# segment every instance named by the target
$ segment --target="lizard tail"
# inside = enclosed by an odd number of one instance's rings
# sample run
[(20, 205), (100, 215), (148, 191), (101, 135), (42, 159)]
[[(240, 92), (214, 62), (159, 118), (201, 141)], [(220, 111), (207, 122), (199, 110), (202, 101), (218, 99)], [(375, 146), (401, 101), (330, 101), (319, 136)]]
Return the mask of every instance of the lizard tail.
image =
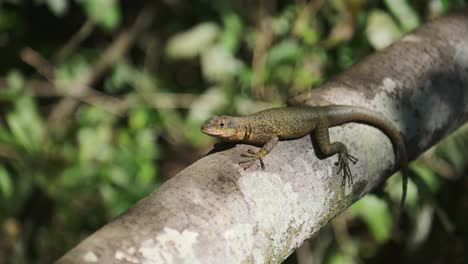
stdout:
[[(402, 194), (400, 204), (400, 211), (401, 213), (404, 209), (405, 202), (407, 194), (408, 178), (409, 177), (408, 162), (406, 150), (404, 143), (402, 144), (403, 146), (398, 147), (399, 151), (399, 155), (401, 167), (402, 175)], [(400, 137), (402, 138), (401, 134)]]

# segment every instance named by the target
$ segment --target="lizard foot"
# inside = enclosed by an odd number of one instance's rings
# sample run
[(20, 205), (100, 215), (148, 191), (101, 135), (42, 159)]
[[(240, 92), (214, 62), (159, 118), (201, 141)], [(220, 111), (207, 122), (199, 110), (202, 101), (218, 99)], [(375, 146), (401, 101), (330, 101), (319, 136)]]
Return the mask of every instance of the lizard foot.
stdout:
[(257, 152), (252, 151), (254, 150), (248, 149), (247, 152), (251, 155), (246, 154), (242, 154), (239, 156), (243, 157), (248, 158), (248, 159), (241, 161), (238, 164), (244, 167), (244, 170), (248, 169), (250, 167), (258, 160), (260, 161), (260, 164), (263, 170), (265, 170), (265, 166), (261, 155)]
[(346, 185), (347, 182), (350, 187), (353, 183), (353, 176), (349, 167), (348, 160), (355, 164), (358, 160), (357, 158), (347, 153), (344, 153), (339, 155), (339, 159), (336, 165), (340, 166), (339, 167), (338, 174), (343, 173), (343, 178), (342, 185)]

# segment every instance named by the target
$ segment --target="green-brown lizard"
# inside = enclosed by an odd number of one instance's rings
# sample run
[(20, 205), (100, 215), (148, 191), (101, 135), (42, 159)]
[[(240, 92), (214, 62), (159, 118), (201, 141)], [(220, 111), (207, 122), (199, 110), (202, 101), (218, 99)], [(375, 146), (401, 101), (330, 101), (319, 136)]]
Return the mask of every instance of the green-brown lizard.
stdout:
[(387, 120), (379, 114), (364, 108), (353, 106), (332, 105), (328, 106), (299, 106), (272, 108), (242, 117), (220, 116), (213, 116), (204, 123), (201, 129), (205, 134), (227, 141), (234, 141), (263, 146), (256, 152), (250, 149), (247, 154), (241, 154), (246, 160), (239, 162), (246, 169), (253, 165), (258, 159), (263, 170), (265, 166), (262, 159), (274, 148), (279, 140), (300, 138), (311, 133), (315, 138), (321, 152), (327, 157), (339, 153), (338, 161), (339, 169), (338, 173), (343, 173), (343, 184), (347, 183), (352, 184), (352, 174), (348, 164), (348, 160), (356, 164), (357, 159), (348, 153), (346, 146), (340, 142), (330, 143), (328, 128), (350, 122), (364, 123), (378, 128), (389, 137), (394, 147), (396, 156), (398, 155), (403, 176), (403, 191), (400, 205), (402, 209), (406, 197), (408, 173), (408, 163), (404, 139), (398, 130)]

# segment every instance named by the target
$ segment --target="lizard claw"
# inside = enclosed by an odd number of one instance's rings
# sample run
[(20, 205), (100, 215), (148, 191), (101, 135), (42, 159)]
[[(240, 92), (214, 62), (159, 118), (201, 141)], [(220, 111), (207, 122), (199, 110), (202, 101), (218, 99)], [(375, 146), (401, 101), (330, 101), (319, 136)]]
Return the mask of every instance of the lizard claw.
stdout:
[(357, 158), (349, 154), (347, 154), (347, 158), (354, 164), (356, 164), (358, 160)]
[(337, 163), (339, 167), (338, 172), (338, 174), (343, 173), (342, 185), (346, 185), (348, 182), (348, 186), (352, 186), (353, 182), (353, 176), (348, 163), (348, 160), (352, 162), (354, 164), (359, 160), (353, 156), (352, 156), (347, 153), (344, 153), (339, 155), (339, 159)]
[[(253, 159), (250, 159), (246, 160), (238, 162), (239, 165), (243, 166), (244, 170), (246, 170), (254, 164), (255, 160)], [(247, 165), (244, 165), (245, 164)]]
[(258, 161), (259, 159), (262, 170), (265, 170), (265, 165), (263, 161), (262, 156), (250, 149), (248, 149), (247, 152), (253, 155), (244, 154), (240, 154), (241, 157), (247, 158), (248, 159), (239, 162), (238, 164), (244, 167), (244, 170), (248, 169), (250, 167), (254, 164), (257, 159)]

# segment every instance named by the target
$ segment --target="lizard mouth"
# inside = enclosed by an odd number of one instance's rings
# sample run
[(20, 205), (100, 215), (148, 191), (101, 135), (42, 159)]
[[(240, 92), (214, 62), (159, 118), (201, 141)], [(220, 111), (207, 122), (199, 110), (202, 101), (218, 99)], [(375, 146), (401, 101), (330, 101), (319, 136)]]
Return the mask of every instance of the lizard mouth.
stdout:
[(217, 131), (214, 129), (206, 128), (204, 127), (200, 130), (204, 133), (208, 135), (214, 136), (218, 136), (223, 134), (223, 132), (221, 131)]

